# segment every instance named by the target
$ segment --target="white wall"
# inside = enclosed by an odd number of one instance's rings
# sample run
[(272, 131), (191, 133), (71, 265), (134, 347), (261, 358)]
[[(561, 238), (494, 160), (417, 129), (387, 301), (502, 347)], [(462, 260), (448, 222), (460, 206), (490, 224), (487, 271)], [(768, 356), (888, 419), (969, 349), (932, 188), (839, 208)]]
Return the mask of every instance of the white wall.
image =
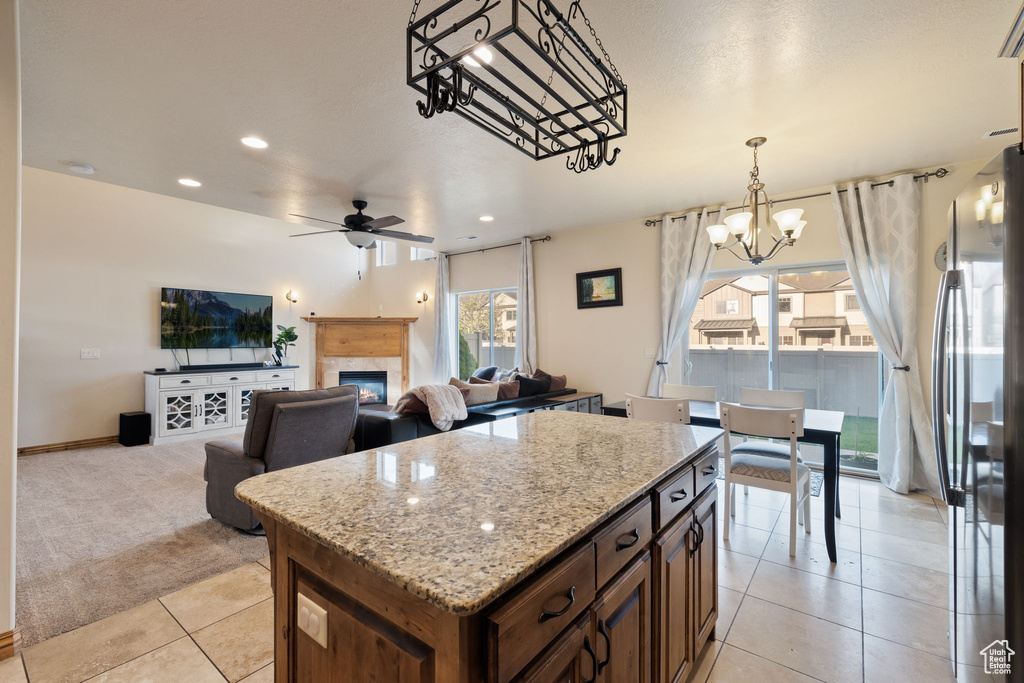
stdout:
[[(629, 222), (554, 234), (551, 242), (534, 244), (540, 367), (549, 372), (567, 375), (571, 387), (603, 392), (608, 402), (620, 400), (625, 393), (645, 393), (654, 359), (644, 358), (644, 348), (657, 348), (659, 336), (659, 228), (645, 227), (641, 218)], [(946, 212), (954, 197), (987, 160), (945, 165), (952, 173), (942, 180), (933, 179), (923, 186), (922, 236), (920, 245), (918, 327), (923, 382), (927, 391), (931, 328), (939, 273), (932, 263), (935, 250), (946, 238)], [(805, 209), (808, 222), (797, 247), (784, 249), (768, 266), (811, 264), (826, 261), (843, 261), (830, 197), (824, 197), (791, 204)], [(518, 249), (514, 247), (484, 253), (453, 256), (450, 261), (452, 292), (515, 286)], [(624, 306), (618, 307), (577, 310), (575, 296), (575, 273), (613, 267), (623, 268)], [(400, 258), (398, 265), (374, 271), (374, 292), (414, 292), (414, 282), (432, 282), (432, 275), (414, 271)], [(725, 252), (716, 255), (713, 270), (750, 269)], [(789, 194), (793, 197), (830, 189), (822, 187)], [(677, 376), (678, 368), (670, 367), (670, 377)], [(422, 340), (429, 345), (433, 337), (425, 336)], [(431, 308), (422, 315), (434, 314)]]
[(16, 464), (18, 373), (18, 302), (20, 246), (21, 122), (18, 28), (18, 4), (16, 0), (0, 0), (0, 636), (15, 628), (15, 524)]
[[(25, 167), (23, 196), (24, 214), (21, 308), (21, 385), (18, 446), (30, 446), (118, 434), (118, 413), (143, 409), (143, 370), (175, 367), (171, 352), (159, 349), (159, 293), (162, 286), (274, 295), (275, 324), (296, 325), (299, 341), (289, 356), (301, 367), (299, 387), (314, 386), (313, 330), (299, 318), (314, 311), (320, 316), (368, 316), (369, 284), (365, 252), (359, 253), (339, 235), (289, 239), (298, 226), (285, 222), (71, 176)], [(239, 361), (252, 360), (252, 350), (192, 352), (192, 363)], [(100, 360), (80, 360), (81, 348), (100, 348)], [(289, 288), (299, 290), (299, 303), (291, 304), (284, 297)], [(269, 357), (269, 352), (257, 351), (259, 361)], [(356, 279), (360, 267), (364, 280)]]

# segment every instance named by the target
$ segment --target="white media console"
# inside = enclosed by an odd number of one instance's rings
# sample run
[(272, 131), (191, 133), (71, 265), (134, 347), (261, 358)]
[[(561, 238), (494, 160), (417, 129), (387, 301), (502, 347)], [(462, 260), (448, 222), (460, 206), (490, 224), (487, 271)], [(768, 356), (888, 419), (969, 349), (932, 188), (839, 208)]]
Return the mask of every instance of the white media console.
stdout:
[(264, 368), (246, 368), (235, 371), (222, 369), (163, 372), (149, 371), (145, 373), (145, 409), (152, 417), (150, 443), (156, 445), (195, 438), (199, 434), (211, 437), (243, 431), (246, 423), (252, 393), (256, 390), (290, 390), (295, 388), (297, 366), (269, 366)]

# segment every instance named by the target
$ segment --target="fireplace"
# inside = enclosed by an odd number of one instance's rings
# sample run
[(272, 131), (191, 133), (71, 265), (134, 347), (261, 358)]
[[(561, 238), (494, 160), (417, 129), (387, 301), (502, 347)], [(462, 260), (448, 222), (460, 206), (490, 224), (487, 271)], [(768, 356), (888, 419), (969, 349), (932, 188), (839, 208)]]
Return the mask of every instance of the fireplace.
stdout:
[(387, 371), (367, 371), (365, 372), (339, 372), (339, 385), (350, 384), (356, 384), (359, 388), (359, 405), (382, 404), (387, 404)]

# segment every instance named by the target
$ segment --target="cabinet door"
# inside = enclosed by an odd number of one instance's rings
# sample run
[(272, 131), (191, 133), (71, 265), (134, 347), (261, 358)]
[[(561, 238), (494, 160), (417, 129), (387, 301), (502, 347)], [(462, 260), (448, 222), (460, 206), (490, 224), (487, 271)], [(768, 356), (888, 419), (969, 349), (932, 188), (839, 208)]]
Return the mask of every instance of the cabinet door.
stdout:
[(595, 647), (598, 659), (598, 681), (602, 683), (646, 683), (650, 682), (651, 653), (651, 553), (645, 552), (599, 595), (591, 611), (596, 630)]
[(189, 433), (197, 431), (199, 409), (196, 400), (196, 392), (190, 389), (185, 391), (175, 392), (160, 392), (159, 397), (159, 435), (164, 436)]
[(658, 629), (658, 636), (654, 641), (654, 679), (656, 683), (675, 683), (686, 679), (691, 672), (693, 635), (691, 598), (692, 572), (691, 550), (695, 545), (696, 530), (692, 523), (694, 518), (693, 511), (686, 511), (674, 522), (665, 528), (653, 545), (653, 617)]
[(692, 587), (693, 591), (692, 598), (694, 621), (694, 654), (698, 653), (715, 628), (718, 613), (717, 514), (717, 487), (713, 486), (696, 504), (694, 510), (694, 524), (697, 531), (696, 546), (692, 557), (693, 578)]
[(593, 645), (594, 639), (593, 626), (589, 613), (585, 612), (583, 617), (572, 626), (543, 653), (539, 656), (536, 661), (513, 680), (517, 683), (594, 683), (596, 674), (597, 658)]
[(199, 423), (199, 429), (215, 429), (233, 426), (233, 414), (232, 409), (234, 392), (232, 387), (220, 387), (196, 391), (196, 400), (200, 406)]
[(254, 391), (264, 389), (263, 385), (234, 386), (234, 412), (235, 418), (234, 422), (235, 426), (241, 426), (245, 425), (247, 421), (252, 398)]
[(603, 395), (598, 395), (590, 398), (590, 412), (593, 414), (601, 414), (601, 409), (603, 401)]

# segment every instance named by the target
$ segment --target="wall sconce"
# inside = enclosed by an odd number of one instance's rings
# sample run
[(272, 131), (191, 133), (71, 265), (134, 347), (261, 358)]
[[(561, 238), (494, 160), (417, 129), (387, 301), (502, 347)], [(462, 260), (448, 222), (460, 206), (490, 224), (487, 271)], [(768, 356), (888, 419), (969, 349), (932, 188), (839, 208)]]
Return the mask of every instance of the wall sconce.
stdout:
[(427, 291), (420, 291), (416, 293), (416, 300), (418, 304), (422, 304), (426, 302), (429, 298)]
[(298, 292), (294, 290), (289, 290), (286, 294), (286, 299), (292, 303), (298, 303)]

